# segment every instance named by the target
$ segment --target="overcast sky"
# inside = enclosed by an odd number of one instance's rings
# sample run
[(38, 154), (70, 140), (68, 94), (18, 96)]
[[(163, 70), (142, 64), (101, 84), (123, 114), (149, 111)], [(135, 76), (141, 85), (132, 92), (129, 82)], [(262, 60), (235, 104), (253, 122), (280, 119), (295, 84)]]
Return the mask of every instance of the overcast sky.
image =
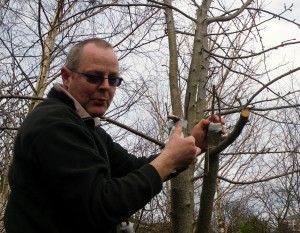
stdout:
[[(300, 41), (300, 28), (296, 25), (290, 23), (284, 20), (275, 19), (268, 23), (268, 26), (265, 31), (263, 35), (263, 39), (266, 45), (271, 47), (275, 45), (281, 44), (282, 42), (289, 41), (291, 42)], [(291, 20), (295, 20), (300, 25), (300, 0), (267, 0), (266, 3), (269, 2), (268, 6), (265, 8), (273, 12), (282, 12), (284, 9), (284, 3), (288, 7), (293, 4), (292, 11), (289, 11), (283, 15), (285, 17)], [(280, 55), (277, 56), (272, 60), (280, 62), (280, 58), (284, 58), (288, 61), (293, 62), (295, 67), (300, 65), (300, 44), (298, 44), (290, 47), (286, 47), (279, 49)]]

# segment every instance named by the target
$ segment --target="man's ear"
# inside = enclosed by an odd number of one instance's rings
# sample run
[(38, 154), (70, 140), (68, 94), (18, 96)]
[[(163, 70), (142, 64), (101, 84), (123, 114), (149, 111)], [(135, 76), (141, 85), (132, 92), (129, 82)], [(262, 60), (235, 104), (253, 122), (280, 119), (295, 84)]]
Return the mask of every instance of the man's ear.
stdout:
[(67, 68), (66, 67), (62, 67), (61, 70), (61, 76), (64, 88), (67, 90), (68, 90), (69, 84), (72, 77), (72, 72)]

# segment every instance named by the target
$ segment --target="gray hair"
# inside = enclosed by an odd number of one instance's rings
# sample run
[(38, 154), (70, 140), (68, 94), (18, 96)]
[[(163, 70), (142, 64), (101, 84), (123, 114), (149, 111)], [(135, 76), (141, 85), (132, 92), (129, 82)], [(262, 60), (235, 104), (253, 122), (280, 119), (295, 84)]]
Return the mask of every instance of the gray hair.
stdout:
[(64, 66), (71, 70), (75, 70), (79, 66), (81, 55), (82, 49), (83, 51), (84, 46), (90, 43), (94, 43), (96, 45), (100, 47), (108, 48), (112, 48), (113, 49), (112, 45), (108, 42), (102, 39), (98, 38), (89, 38), (91, 39), (87, 39), (76, 44), (72, 47), (67, 55), (67, 57)]

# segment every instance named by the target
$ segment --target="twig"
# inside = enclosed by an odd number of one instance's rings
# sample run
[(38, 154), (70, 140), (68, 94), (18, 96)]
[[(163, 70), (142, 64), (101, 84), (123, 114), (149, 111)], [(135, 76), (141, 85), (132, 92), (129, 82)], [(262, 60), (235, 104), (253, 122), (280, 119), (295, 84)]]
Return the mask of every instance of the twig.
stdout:
[(129, 131), (150, 141), (156, 144), (157, 145), (159, 145), (162, 149), (165, 145), (165, 143), (159, 141), (141, 132), (135, 130), (121, 123), (111, 119), (107, 117), (101, 116), (103, 117), (99, 117), (103, 120), (116, 125)]

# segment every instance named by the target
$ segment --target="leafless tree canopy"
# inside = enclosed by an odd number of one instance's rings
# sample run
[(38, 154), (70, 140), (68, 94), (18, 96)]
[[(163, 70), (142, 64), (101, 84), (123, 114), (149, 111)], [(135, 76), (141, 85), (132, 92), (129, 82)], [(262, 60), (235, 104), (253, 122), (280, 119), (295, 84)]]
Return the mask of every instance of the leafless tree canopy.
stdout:
[[(299, 47), (300, 41), (292, 37), (271, 46), (264, 38), (265, 31), (270, 23), (282, 22), (299, 30), (300, 22), (288, 17), (294, 6), (283, 4), (279, 11), (273, 12), (266, 9), (267, 1), (196, 1), (126, 1), (75, 1), (7, 0), (0, 3), (0, 76), (0, 116), (1, 220), (9, 191), (7, 175), (13, 152), (13, 144), (18, 128), (28, 113), (43, 99), (54, 82), (60, 82), (59, 74), (68, 49), (76, 42), (89, 37), (100, 37), (110, 42), (119, 56), (122, 76), (126, 83), (119, 88), (113, 104), (106, 115), (163, 143), (168, 141), (167, 114), (176, 113), (189, 120), (188, 134), (195, 123), (201, 118), (210, 116), (212, 111), (226, 118), (226, 126), (229, 134), (233, 132), (243, 109), (250, 110), (250, 117), (233, 142), (222, 151), (218, 151), (218, 166), (215, 183), (209, 185), (215, 188), (211, 224), (219, 227), (209, 227), (212, 232), (227, 232), (240, 222), (239, 213), (244, 216), (254, 215), (268, 222), (272, 229), (279, 228), (288, 216), (300, 214), (299, 163), (299, 64), (282, 56), (280, 60), (274, 59), (287, 49)], [(142, 231), (147, 229), (153, 232), (171, 232), (172, 215), (177, 214), (180, 219), (184, 218), (180, 213), (173, 213), (171, 203), (171, 186), (168, 181), (160, 195), (132, 218)], [(193, 227), (182, 226), (186, 229), (196, 228), (200, 207), (200, 197), (205, 176), (205, 157), (203, 153), (186, 177), (191, 186), (181, 192), (189, 192), (189, 200), (180, 200), (191, 204), (187, 207), (193, 216), (185, 221)], [(105, 121), (104, 126), (116, 140), (138, 156), (161, 152), (161, 146)]]

